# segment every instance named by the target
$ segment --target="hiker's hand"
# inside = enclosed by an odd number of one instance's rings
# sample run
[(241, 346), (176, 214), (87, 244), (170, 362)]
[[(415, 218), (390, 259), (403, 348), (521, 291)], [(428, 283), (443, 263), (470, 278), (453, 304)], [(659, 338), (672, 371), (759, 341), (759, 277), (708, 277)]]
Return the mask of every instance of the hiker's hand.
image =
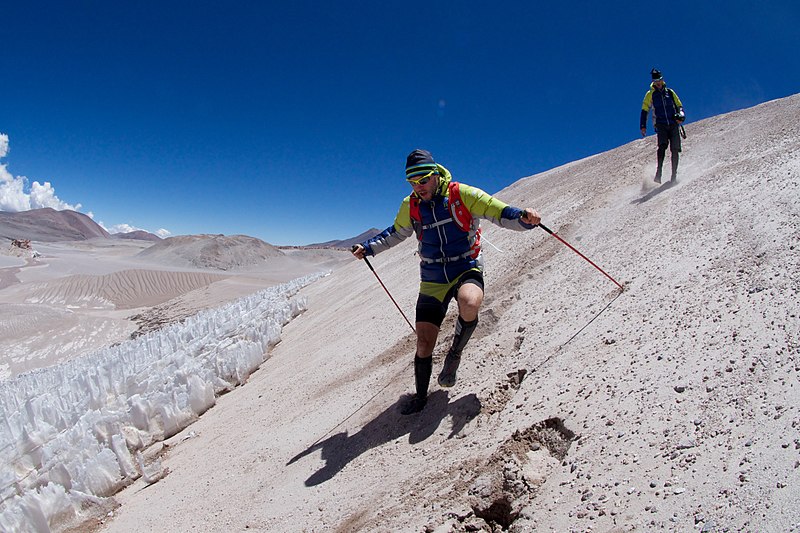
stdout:
[(356, 258), (360, 260), (364, 259), (366, 250), (365, 249), (362, 245), (358, 244), (357, 244), (352, 247), (351, 252)]
[(641, 133), (642, 137), (645, 137), (646, 135), (646, 128), (641, 128)]
[(536, 226), (541, 222), (541, 218), (539, 214), (535, 210), (530, 208), (526, 208), (523, 212), (520, 218), (522, 222), (531, 225)]

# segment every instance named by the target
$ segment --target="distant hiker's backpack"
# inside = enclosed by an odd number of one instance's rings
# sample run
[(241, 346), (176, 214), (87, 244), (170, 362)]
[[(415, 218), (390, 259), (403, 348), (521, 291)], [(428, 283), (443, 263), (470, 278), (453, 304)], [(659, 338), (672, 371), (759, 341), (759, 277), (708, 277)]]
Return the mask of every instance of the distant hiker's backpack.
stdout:
[[(680, 109), (681, 105), (680, 105), (677, 97), (675, 92), (671, 88), (667, 87), (665, 89), (665, 93), (671, 100), (676, 111)], [(656, 119), (655, 107), (654, 105), (651, 111), (653, 118), (654, 124)], [(654, 89), (651, 89), (651, 92), (654, 92)]]
[(667, 87), (666, 90), (668, 94), (671, 98), (676, 110), (677, 111), (681, 106), (675, 93), (671, 88)]

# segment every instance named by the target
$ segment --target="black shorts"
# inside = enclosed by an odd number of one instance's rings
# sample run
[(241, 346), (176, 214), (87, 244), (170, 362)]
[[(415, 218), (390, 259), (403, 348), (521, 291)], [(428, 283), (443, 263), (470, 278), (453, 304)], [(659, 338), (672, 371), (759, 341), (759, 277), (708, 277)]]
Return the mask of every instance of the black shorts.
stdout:
[(434, 296), (421, 293), (419, 294), (416, 306), (416, 322), (424, 322), (433, 324), (440, 328), (446, 314), (450, 302), (464, 284), (473, 284), (479, 286), (483, 291), (484, 287), (484, 282), (482, 272), (477, 269), (471, 269), (462, 274), (452, 286), (448, 289), (441, 301)]

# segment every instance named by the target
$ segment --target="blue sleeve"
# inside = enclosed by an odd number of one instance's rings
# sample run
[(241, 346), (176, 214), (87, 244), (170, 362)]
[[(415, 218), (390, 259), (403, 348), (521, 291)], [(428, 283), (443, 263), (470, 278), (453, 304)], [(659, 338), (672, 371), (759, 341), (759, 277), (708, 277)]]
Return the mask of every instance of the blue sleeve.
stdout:
[(372, 244), (378, 241), (386, 241), (388, 237), (389, 237), (396, 232), (394, 225), (387, 228), (382, 232), (368, 240), (361, 243), (365, 250), (366, 255), (370, 256), (374, 256), (375, 252), (372, 248)]
[(512, 206), (506, 206), (503, 210), (501, 214), (501, 219), (512, 220), (517, 220), (522, 227), (526, 229), (532, 229), (536, 227), (535, 225), (528, 224), (522, 221), (521, 217), (523, 213), (523, 210)]
[(414, 233), (413, 225), (410, 216), (409, 202), (410, 198), (406, 197), (401, 205), (395, 218), (394, 224), (379, 234), (361, 244), (365, 249), (366, 255), (373, 256), (394, 246), (400, 243)]

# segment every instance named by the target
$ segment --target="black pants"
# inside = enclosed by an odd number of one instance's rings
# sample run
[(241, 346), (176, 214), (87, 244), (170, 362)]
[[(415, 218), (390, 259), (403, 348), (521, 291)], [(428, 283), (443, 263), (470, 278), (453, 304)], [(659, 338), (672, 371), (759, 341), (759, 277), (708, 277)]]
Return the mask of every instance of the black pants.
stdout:
[(664, 161), (667, 147), (669, 147), (671, 152), (672, 178), (676, 177), (679, 160), (679, 154), (681, 150), (680, 124), (672, 123), (674, 124), (656, 124), (657, 140), (658, 144), (657, 155), (657, 177), (661, 178), (663, 162)]

